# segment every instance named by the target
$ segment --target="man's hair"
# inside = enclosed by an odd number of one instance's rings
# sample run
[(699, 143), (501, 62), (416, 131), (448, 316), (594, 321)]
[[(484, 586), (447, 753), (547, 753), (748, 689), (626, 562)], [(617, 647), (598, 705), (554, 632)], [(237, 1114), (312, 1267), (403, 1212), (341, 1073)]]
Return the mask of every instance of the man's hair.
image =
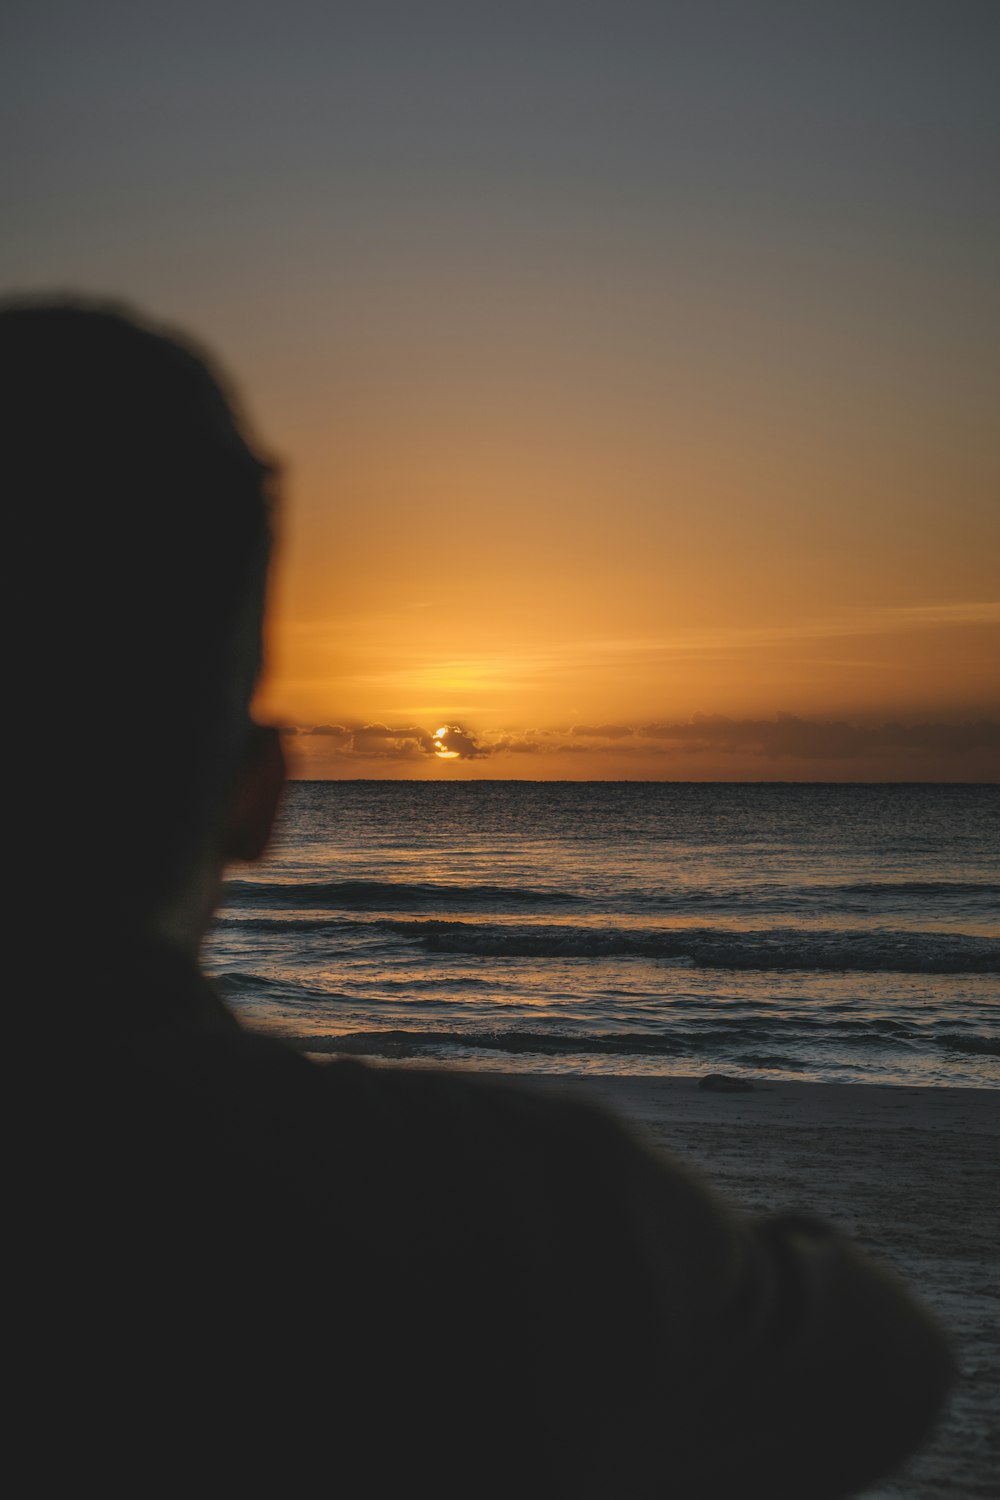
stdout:
[(186, 341), (154, 329), (121, 306), (64, 298), (7, 300), (0, 304), (0, 396), (2, 416), (13, 617), (7, 629), (15, 714), (22, 733), (25, 801), (18, 822), (21, 867), (43, 877), (48, 857), (75, 861), (75, 887), (125, 919), (148, 919), (180, 884), (224, 805), (249, 732), (249, 704), (260, 663), (260, 632), (270, 535), (269, 468), (250, 449), (222, 381)]

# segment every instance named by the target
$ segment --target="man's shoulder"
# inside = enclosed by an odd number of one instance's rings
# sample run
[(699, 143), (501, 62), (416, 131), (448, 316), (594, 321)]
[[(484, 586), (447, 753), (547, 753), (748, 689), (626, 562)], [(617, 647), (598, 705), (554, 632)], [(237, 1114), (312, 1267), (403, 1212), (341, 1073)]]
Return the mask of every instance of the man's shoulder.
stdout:
[(535, 1175), (549, 1165), (565, 1173), (573, 1157), (586, 1156), (589, 1171), (599, 1169), (602, 1155), (641, 1150), (620, 1124), (595, 1103), (563, 1096), (527, 1079), (457, 1070), (374, 1065), (349, 1057), (314, 1057), (278, 1038), (237, 1028), (175, 1042), (146, 1060), (145, 1067), (176, 1095), (178, 1106), (212, 1111), (234, 1132), (253, 1140), (279, 1142), (310, 1157), (337, 1151), (338, 1172), (367, 1171), (375, 1161), (383, 1171), (395, 1163), (401, 1172), (427, 1177), (432, 1172), (472, 1172), (495, 1181), (506, 1169), (516, 1173), (523, 1192), (526, 1176)]
[(403, 1150), (414, 1134), (446, 1139), (454, 1149), (461, 1149), (471, 1129), (478, 1136), (495, 1134), (506, 1143), (535, 1140), (539, 1129), (556, 1139), (621, 1135), (620, 1126), (599, 1106), (581, 1098), (557, 1095), (544, 1081), (464, 1070), (373, 1064), (348, 1056), (309, 1054), (308, 1040), (291, 1043), (278, 1036), (235, 1026), (230, 1029), (165, 1036), (143, 1045), (142, 1070), (188, 1098), (228, 1099), (232, 1108), (245, 1108), (259, 1119), (261, 1110), (296, 1126), (323, 1120), (331, 1127), (353, 1121), (376, 1133), (399, 1132), (398, 1147)]
[(487, 1242), (513, 1257), (556, 1255), (570, 1233), (586, 1234), (592, 1243), (613, 1242), (625, 1216), (661, 1212), (703, 1214), (703, 1196), (680, 1166), (648, 1151), (619, 1122), (594, 1103), (564, 1096), (526, 1079), (450, 1070), (371, 1065), (352, 1058), (314, 1059), (278, 1039), (237, 1028), (176, 1042), (146, 1059), (144, 1069), (191, 1148), (273, 1195), (290, 1195), (310, 1212), (379, 1246), (404, 1240), (411, 1261), (420, 1246), (472, 1253)]

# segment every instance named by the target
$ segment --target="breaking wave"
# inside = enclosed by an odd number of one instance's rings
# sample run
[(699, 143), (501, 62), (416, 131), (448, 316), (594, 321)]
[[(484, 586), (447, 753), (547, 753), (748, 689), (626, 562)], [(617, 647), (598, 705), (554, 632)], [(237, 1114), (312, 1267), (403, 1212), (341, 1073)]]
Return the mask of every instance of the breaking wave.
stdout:
[(229, 904), (259, 904), (273, 907), (285, 905), (376, 910), (441, 906), (449, 908), (473, 907), (564, 905), (580, 902), (581, 898), (563, 891), (504, 885), (436, 882), (392, 882), (372, 880), (348, 880), (342, 881), (267, 882), (230, 881), (225, 888)]
[[(626, 1032), (571, 1032), (556, 1030), (499, 1029), (486, 1031), (466, 1030), (410, 1030), (394, 1029), (359, 1031), (337, 1036), (286, 1036), (284, 1040), (314, 1053), (405, 1058), (463, 1050), (556, 1056), (591, 1055), (694, 1057), (716, 1053), (719, 1048), (744, 1047), (779, 1040), (773, 1027), (761, 1027), (748, 1031), (745, 1027), (707, 1026), (696, 1031)], [(856, 1046), (860, 1052), (875, 1046), (924, 1045), (929, 1038), (909, 1028), (889, 1023), (872, 1022), (862, 1026), (840, 1028), (816, 1023), (814, 1041), (835, 1039), (841, 1047)], [(936, 1037), (941, 1049), (1000, 1055), (1000, 1040), (981, 1035)], [(787, 1066), (787, 1055), (780, 1051), (765, 1061), (757, 1057), (758, 1066)], [(810, 1039), (798, 1027), (796, 1041), (808, 1048)]]
[(1000, 942), (976, 936), (879, 931), (772, 929), (760, 932), (737, 932), (708, 928), (668, 929), (588, 927), (566, 925), (454, 923), (432, 920), (375, 923), (432, 952), (511, 958), (636, 957), (681, 961), (708, 968), (921, 973), (1000, 973)]

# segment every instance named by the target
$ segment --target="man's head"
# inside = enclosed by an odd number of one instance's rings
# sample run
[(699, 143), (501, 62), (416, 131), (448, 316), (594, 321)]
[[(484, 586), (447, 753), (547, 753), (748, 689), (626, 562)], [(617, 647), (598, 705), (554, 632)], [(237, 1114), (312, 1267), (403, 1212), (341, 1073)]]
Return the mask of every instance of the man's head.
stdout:
[(186, 342), (153, 329), (120, 307), (70, 300), (16, 301), (0, 305), (0, 389), (8, 526), (12, 529), (9, 644), (13, 665), (12, 709), (28, 736), (17, 842), (23, 868), (44, 879), (45, 858), (75, 861), (85, 904), (99, 901), (105, 916), (147, 925), (169, 904), (205, 857), (251, 856), (260, 842), (258, 810), (248, 811), (245, 782), (265, 747), (249, 720), (249, 705), (260, 662), (261, 625), (270, 537), (269, 469), (250, 449), (221, 381)]

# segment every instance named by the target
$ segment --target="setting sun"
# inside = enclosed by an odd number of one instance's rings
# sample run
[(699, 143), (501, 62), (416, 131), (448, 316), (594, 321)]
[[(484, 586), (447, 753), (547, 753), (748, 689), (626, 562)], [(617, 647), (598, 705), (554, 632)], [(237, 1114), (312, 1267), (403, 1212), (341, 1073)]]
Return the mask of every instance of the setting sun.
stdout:
[(436, 730), (432, 738), (435, 743), (435, 748), (434, 752), (437, 758), (444, 760), (458, 759), (460, 752), (447, 747), (446, 737), (450, 734), (448, 726), (443, 726)]

